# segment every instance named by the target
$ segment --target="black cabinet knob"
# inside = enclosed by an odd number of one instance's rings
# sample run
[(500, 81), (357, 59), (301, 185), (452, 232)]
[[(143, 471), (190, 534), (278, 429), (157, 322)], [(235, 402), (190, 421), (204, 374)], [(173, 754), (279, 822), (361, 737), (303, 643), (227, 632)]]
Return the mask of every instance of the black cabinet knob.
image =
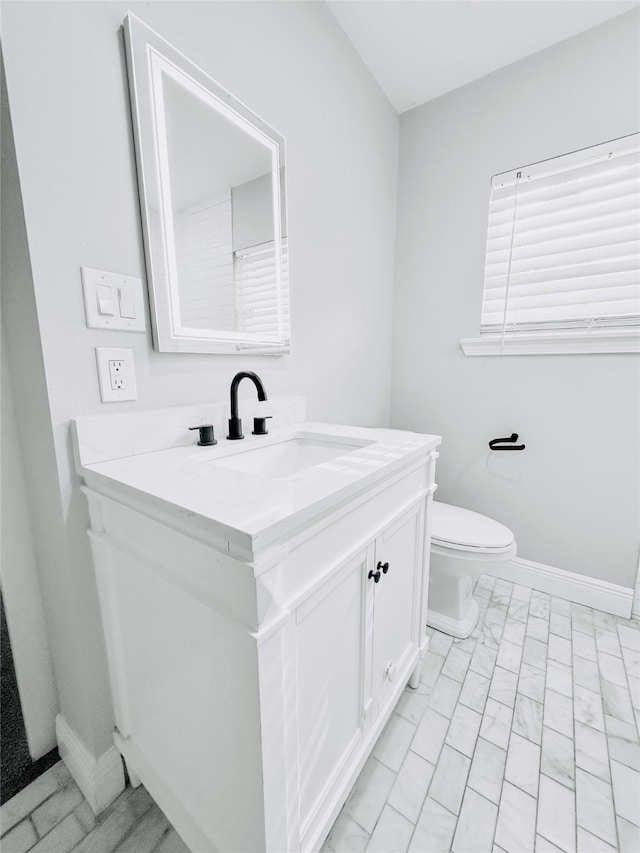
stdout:
[(373, 578), (373, 579), (376, 584), (379, 582), (381, 574), (379, 570), (375, 572), (371, 568), (368, 574), (369, 579)]
[(377, 570), (381, 569), (383, 574), (387, 574), (389, 570), (389, 563), (385, 561), (384, 565), (380, 560), (377, 565)]

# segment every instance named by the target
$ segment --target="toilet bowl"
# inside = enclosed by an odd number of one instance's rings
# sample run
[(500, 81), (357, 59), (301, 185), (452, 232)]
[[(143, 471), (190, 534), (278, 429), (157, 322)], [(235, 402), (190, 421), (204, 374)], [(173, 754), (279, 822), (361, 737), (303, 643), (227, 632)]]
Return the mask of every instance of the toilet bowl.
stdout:
[(481, 514), (455, 506), (434, 501), (432, 506), (430, 570), (427, 624), (442, 632), (458, 638), (465, 638), (469, 636), (477, 623), (479, 608), (472, 595), (475, 576), (485, 573), (491, 573), (493, 564), (511, 559), (516, 553), (516, 544), (514, 534), (510, 529), (496, 521)]

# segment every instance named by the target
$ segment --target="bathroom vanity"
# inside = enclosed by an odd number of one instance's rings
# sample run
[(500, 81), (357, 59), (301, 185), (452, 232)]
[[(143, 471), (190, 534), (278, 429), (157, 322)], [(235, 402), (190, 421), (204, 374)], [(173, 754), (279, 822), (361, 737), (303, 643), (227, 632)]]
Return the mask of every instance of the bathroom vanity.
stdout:
[(311, 851), (320, 847), (408, 681), (417, 684), (420, 662), (426, 650), (429, 518), (439, 437), (400, 431), (295, 422), (301, 408), (290, 400), (283, 413), (273, 401), (273, 427), (266, 436), (249, 436), (242, 442), (220, 439), (215, 447), (197, 447), (187, 427), (214, 420), (215, 412), (194, 409), (82, 419), (75, 423), (79, 469), (90, 508), (90, 535), (104, 623), (117, 728), (114, 736), (134, 784), (141, 780), (193, 851)]

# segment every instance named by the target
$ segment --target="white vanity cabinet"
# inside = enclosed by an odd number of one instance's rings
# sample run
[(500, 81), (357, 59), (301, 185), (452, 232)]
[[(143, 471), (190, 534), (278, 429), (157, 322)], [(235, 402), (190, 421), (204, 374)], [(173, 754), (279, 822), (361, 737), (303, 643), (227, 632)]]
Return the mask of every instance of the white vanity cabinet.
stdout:
[(426, 648), (429, 512), (433, 490), (437, 437), (426, 437), (386, 470), (329, 500), (313, 503), (297, 523), (280, 523), (266, 535), (234, 536), (230, 529), (132, 486), (136, 462), (121, 467), (120, 481), (108, 463), (82, 468), (91, 519), (90, 533), (105, 631), (117, 726), (115, 739), (134, 782), (141, 780), (193, 851), (318, 851), (406, 684), (417, 672)]
[[(326, 827), (325, 805), (333, 793), (340, 803), (344, 798), (343, 776), (363, 753), (363, 744), (381, 732), (380, 724), (387, 716), (405, 685), (418, 656), (424, 633), (419, 627), (423, 559), (424, 499), (420, 499), (407, 511), (403, 512), (360, 552), (334, 567), (329, 577), (295, 608), (295, 649), (297, 674), (299, 807), (303, 850), (312, 849)], [(389, 567), (385, 574), (378, 566), (385, 563)]]

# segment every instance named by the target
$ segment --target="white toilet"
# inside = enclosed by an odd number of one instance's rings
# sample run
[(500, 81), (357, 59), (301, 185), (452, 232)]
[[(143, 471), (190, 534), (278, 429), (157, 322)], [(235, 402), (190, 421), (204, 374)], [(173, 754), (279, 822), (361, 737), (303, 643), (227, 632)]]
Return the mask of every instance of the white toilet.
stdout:
[(455, 506), (434, 501), (432, 508), (430, 573), (427, 622), (429, 626), (449, 635), (459, 638), (467, 638), (475, 627), (480, 610), (472, 595), (474, 577), (483, 573), (491, 573), (493, 564), (511, 559), (516, 553), (516, 544), (513, 532), (505, 526), (481, 514)]

